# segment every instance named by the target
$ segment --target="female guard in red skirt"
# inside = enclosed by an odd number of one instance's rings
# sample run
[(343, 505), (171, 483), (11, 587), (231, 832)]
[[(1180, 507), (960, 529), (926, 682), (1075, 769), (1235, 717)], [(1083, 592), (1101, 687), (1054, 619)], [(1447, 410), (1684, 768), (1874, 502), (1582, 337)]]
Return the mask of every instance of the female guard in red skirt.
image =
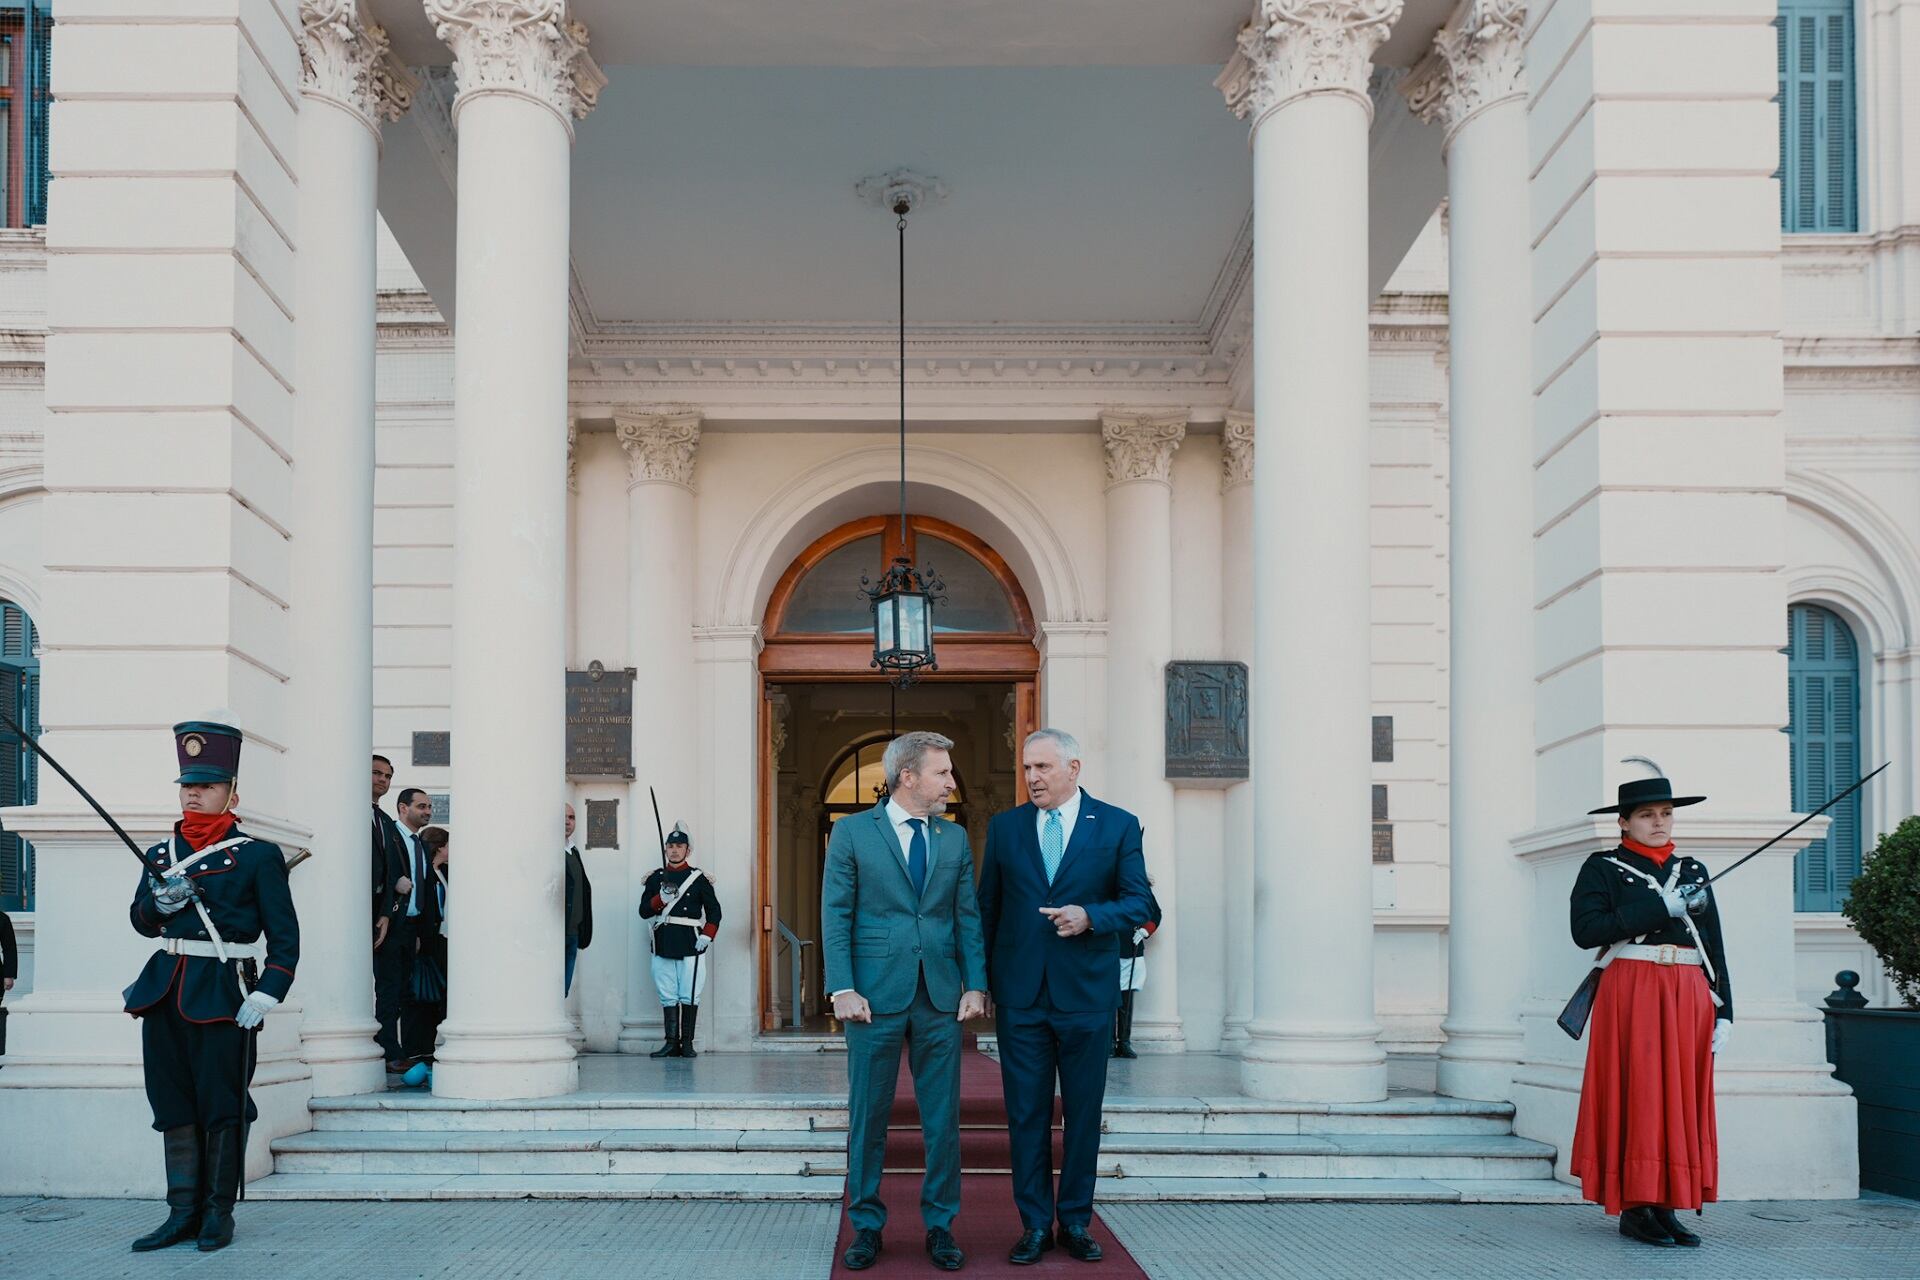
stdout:
[(1701, 1237), (1680, 1222), (1676, 1210), (1695, 1210), (1717, 1198), (1717, 1147), (1713, 1082), (1714, 1056), (1726, 1043), (1732, 1020), (1731, 989), (1709, 871), (1699, 861), (1677, 854), (1672, 839), (1675, 809), (1701, 802), (1705, 796), (1674, 797), (1669, 779), (1658, 775), (1621, 784), (1616, 804), (1591, 811), (1617, 815), (1623, 839), (1617, 850), (1590, 855), (1577, 876), (1570, 903), (1572, 940), (1582, 948), (1605, 948), (1590, 1024), (1588, 1053), (1570, 1165), (1587, 1198), (1620, 1217), (1620, 1234), (1658, 1247), (1697, 1246)]

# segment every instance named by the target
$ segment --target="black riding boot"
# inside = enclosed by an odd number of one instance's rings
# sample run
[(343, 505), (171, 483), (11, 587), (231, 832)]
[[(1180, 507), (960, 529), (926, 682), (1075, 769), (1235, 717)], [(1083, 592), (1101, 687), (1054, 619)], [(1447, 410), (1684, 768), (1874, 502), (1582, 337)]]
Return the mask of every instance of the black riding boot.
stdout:
[(165, 1130), (162, 1135), (166, 1174), (166, 1202), (170, 1211), (167, 1220), (153, 1231), (135, 1240), (131, 1246), (132, 1251), (143, 1252), (165, 1248), (196, 1237), (201, 1229), (203, 1190), (201, 1184), (201, 1136), (197, 1127), (189, 1125)]
[(1120, 1005), (1117, 1016), (1116, 1038), (1111, 1057), (1123, 1059), (1133, 1059), (1138, 1057), (1130, 1042), (1135, 994), (1132, 990), (1122, 992)]
[(1651, 1210), (1654, 1218), (1673, 1240), (1675, 1244), (1684, 1247), (1698, 1247), (1701, 1242), (1701, 1237), (1683, 1224), (1672, 1208), (1656, 1207)]
[(662, 1006), (665, 1041), (660, 1049), (652, 1052), (649, 1056), (655, 1059), (680, 1056), (680, 1029), (679, 1006), (675, 1005)]
[(698, 1005), (682, 1005), (678, 1007), (681, 1015), (681, 1026), (679, 1044), (680, 1057), (694, 1059), (698, 1054), (694, 1047), (694, 1041), (697, 1024)]
[(234, 1233), (233, 1211), (243, 1173), (242, 1125), (232, 1124), (208, 1135), (206, 1157), (207, 1198), (198, 1244), (199, 1251), (209, 1252), (221, 1249), (231, 1243)]

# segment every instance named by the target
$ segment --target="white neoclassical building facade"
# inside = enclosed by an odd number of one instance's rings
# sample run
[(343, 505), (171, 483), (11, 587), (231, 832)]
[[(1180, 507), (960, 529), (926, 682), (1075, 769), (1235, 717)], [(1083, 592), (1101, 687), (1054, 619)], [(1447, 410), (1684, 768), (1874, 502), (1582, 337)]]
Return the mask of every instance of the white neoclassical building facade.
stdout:
[[(637, 890), (659, 853), (651, 797), (687, 827), (728, 913), (712, 954), (703, 1048), (760, 1053), (832, 1047), (818, 980), (818, 863), (830, 823), (868, 803), (891, 725), (953, 735), (964, 826), (1017, 802), (1020, 736), (1047, 723), (1079, 735), (1088, 789), (1140, 814), (1165, 925), (1152, 940), (1134, 1040), (1144, 1051), (1229, 1054), (1254, 1099), (1365, 1103), (1394, 1086), (1514, 1104), (1517, 1134), (1569, 1144), (1584, 1052), (1552, 1023), (1587, 962), (1567, 939), (1566, 894), (1629, 755), (1649, 755), (1712, 803), (1687, 812), (1680, 838), (1709, 863), (1729, 863), (1819, 800), (1806, 768), (1897, 762), (1840, 824), (1808, 826), (1723, 886), (1741, 1024), (1717, 1076), (1728, 1195), (1849, 1195), (1856, 1188), (1853, 1099), (1829, 1073), (1816, 1001), (1844, 966), (1885, 984), (1836, 909), (1861, 848), (1920, 804), (1920, 139), (1905, 90), (1920, 84), (1920, 1), (1828, 6), (1756, 0), (1134, 0), (1006, 6), (783, 0), (69, 0), (56, 25), (47, 224), (0, 237), (0, 598), (30, 619), (44, 741), (137, 834), (173, 821), (168, 725), (223, 705), (248, 733), (241, 806), (253, 831), (312, 853), (293, 878), (304, 931), (299, 982), (262, 1037), (256, 1173), (270, 1139), (308, 1127), (308, 1100), (381, 1090), (366, 904), (367, 754), (382, 751), (453, 833), (450, 1000), (432, 1088), (448, 1099), (544, 1098), (576, 1089), (579, 1051), (634, 1053), (659, 1043)], [(81, 800), (46, 773), (6, 828), (31, 843), (30, 979), (13, 998), (0, 1081), (1, 1190), (142, 1190), (150, 1179), (137, 1032), (118, 1001), (146, 946), (122, 924), (133, 868)], [(937, 675), (896, 694), (868, 670), (861, 585), (902, 542), (946, 579)], [(631, 767), (569, 772), (568, 673), (632, 671)], [(1787, 84), (1803, 7), (1816, 61), (1842, 12), (1853, 115), (1817, 148), (1780, 124), (1819, 77)], [(563, 999), (560, 809), (576, 804), (599, 926)], [(1245, 728), (1245, 776), (1191, 777), (1168, 759), (1209, 717)], [(913, 191), (905, 243), (906, 521), (899, 514), (896, 226), (886, 193)], [(1244, 663), (1244, 706), (1170, 686), (1169, 663)], [(1815, 680), (1840, 728), (1795, 714)]]

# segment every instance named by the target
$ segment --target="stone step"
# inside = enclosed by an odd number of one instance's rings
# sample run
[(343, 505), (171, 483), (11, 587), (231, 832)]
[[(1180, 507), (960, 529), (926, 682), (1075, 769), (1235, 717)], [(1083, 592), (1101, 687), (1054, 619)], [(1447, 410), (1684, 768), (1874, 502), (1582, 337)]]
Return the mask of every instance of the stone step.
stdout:
[[(288, 1174), (419, 1175), (503, 1174), (845, 1176), (845, 1135), (828, 1130), (578, 1130), (530, 1131), (311, 1131), (274, 1141), (275, 1172)], [(1550, 1146), (1507, 1135), (1447, 1134), (1187, 1134), (1119, 1133), (1103, 1137), (1098, 1169), (1104, 1177), (1297, 1178), (1525, 1179), (1551, 1177), (1554, 1152)], [(996, 1160), (977, 1160), (967, 1172), (1006, 1172)], [(998, 1143), (963, 1143), (963, 1150), (994, 1151)], [(919, 1161), (910, 1160), (898, 1172), (917, 1172)]]
[[(691, 1102), (686, 1094), (584, 1094), (527, 1102), (476, 1102), (397, 1092), (313, 1100), (311, 1107), (315, 1128), (326, 1131), (544, 1131), (641, 1129), (790, 1130), (846, 1132), (845, 1098), (766, 1095), (703, 1095)], [(1501, 1135), (1510, 1131), (1512, 1105), (1422, 1096), (1359, 1104), (1291, 1104), (1247, 1099), (1178, 1097), (1108, 1099), (1103, 1116), (1104, 1133), (1232, 1134), (1326, 1134), (1390, 1132), (1414, 1134)]]
[[(684, 1199), (760, 1201), (797, 1200), (836, 1202), (843, 1198), (843, 1179), (830, 1176), (602, 1174), (275, 1174), (249, 1184), (248, 1199), (303, 1201), (385, 1201), (551, 1199)], [(1100, 1179), (1095, 1200), (1106, 1204), (1152, 1202), (1361, 1202), (1568, 1204), (1581, 1202), (1577, 1188), (1548, 1179), (1506, 1180), (1456, 1180), (1321, 1178), (1145, 1178)]]

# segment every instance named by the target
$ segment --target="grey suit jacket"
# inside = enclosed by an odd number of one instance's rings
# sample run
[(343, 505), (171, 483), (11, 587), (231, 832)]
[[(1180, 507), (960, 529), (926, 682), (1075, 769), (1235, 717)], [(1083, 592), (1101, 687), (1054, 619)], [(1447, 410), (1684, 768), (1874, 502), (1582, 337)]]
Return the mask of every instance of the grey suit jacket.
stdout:
[(929, 864), (923, 893), (916, 898), (883, 800), (867, 813), (850, 815), (834, 825), (823, 874), (822, 915), (824, 986), (828, 992), (853, 989), (867, 999), (876, 1015), (898, 1013), (910, 1008), (922, 976), (933, 1004), (942, 1011), (956, 1011), (963, 991), (987, 989), (985, 948), (976, 894), (971, 848), (964, 832), (946, 819), (931, 818), (928, 826)]

